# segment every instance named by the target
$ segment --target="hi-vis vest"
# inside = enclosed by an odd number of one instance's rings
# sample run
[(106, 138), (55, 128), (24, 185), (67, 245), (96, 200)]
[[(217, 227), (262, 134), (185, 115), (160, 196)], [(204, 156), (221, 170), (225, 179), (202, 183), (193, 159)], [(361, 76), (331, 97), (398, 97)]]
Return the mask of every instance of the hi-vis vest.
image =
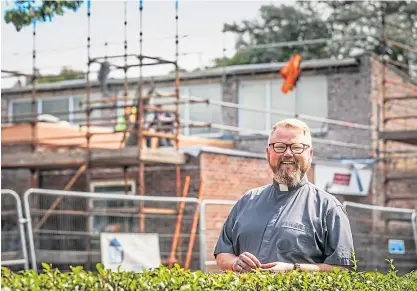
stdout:
[[(136, 118), (137, 110), (136, 106), (125, 107), (125, 112), (124, 116), (122, 116), (118, 117), (116, 126), (115, 127), (115, 131), (123, 131), (127, 130), (128, 124), (129, 123), (133, 124), (136, 122)], [(128, 122), (126, 122), (126, 117), (128, 118)]]

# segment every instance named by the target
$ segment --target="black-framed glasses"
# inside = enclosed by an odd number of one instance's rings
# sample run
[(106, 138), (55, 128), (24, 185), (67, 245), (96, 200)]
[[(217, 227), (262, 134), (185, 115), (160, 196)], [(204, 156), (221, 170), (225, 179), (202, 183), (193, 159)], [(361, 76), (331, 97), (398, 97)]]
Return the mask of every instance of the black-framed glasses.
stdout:
[(310, 147), (309, 145), (301, 143), (297, 143), (287, 144), (280, 142), (276, 142), (274, 143), (270, 143), (269, 146), (272, 146), (274, 151), (277, 153), (284, 153), (287, 149), (289, 147), (292, 153), (296, 154), (300, 154), (304, 152), (306, 149)]

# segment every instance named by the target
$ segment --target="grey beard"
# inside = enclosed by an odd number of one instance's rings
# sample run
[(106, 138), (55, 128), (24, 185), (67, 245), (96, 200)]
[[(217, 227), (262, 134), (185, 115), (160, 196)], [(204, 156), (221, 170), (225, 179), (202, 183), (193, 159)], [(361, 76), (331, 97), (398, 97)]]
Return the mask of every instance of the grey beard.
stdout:
[(279, 184), (283, 184), (289, 186), (289, 187), (293, 187), (300, 183), (302, 178), (304, 174), (300, 168), (298, 164), (297, 163), (295, 171), (291, 172), (290, 174), (287, 172), (282, 170), (278, 167), (275, 169), (274, 174), (274, 178)]

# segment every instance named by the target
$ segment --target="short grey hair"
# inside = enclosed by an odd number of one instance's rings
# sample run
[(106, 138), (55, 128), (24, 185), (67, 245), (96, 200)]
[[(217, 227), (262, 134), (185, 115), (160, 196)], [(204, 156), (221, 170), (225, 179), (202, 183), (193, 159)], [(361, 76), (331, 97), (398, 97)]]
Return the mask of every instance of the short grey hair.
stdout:
[(312, 141), (311, 132), (307, 124), (304, 122), (300, 120), (293, 118), (288, 118), (290, 119), (286, 119), (279, 121), (273, 126), (268, 139), (268, 145), (270, 142), (270, 138), (275, 131), (278, 127), (291, 128), (295, 128), (300, 129), (303, 133), (306, 139), (306, 143), (311, 146), (312, 146)]

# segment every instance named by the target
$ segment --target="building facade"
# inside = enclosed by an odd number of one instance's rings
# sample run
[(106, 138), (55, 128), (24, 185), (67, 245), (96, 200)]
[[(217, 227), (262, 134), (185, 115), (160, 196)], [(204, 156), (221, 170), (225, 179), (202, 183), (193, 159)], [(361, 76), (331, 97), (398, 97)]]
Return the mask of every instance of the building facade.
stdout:
[[(366, 184), (365, 190), (359, 191), (355, 188), (349, 193), (332, 192), (339, 200), (417, 209), (417, 166), (413, 159), (403, 154), (415, 150), (415, 145), (407, 139), (382, 139), (380, 134), (386, 130), (414, 130), (417, 124), (411, 117), (404, 120), (394, 119), (381, 121), (378, 112), (384, 98), (405, 96), (417, 91), (417, 84), (392, 68), (386, 67), (372, 56), (365, 55), (359, 58), (339, 60), (317, 60), (304, 62), (300, 80), (295, 91), (287, 95), (281, 93), (279, 71), (283, 64), (268, 64), (237, 66), (181, 74), (180, 98), (207, 98), (206, 104), (183, 103), (180, 108), (181, 118), (184, 122), (197, 121), (212, 124), (205, 127), (185, 127), (181, 129), (181, 135), (232, 141), (233, 149), (203, 147), (196, 142), (194, 146), (180, 149), (187, 157), (187, 162), (181, 165), (182, 185), (186, 176), (190, 176), (190, 187), (188, 196), (209, 199), (237, 200), (247, 190), (270, 182), (271, 178), (264, 155), (268, 132), (275, 122), (286, 117), (300, 117), (312, 128), (314, 153), (313, 166), (309, 173), (309, 179), (324, 188), (337, 172), (332, 166), (337, 168), (359, 164), (366, 170), (362, 181)], [(58, 235), (52, 231), (67, 225), (76, 227), (67, 231), (101, 232), (107, 224), (124, 224), (125, 218), (95, 217), (92, 225), (87, 224), (85, 216), (63, 216), (58, 213), (35, 234), (40, 263), (45, 258), (55, 258), (54, 263), (65, 268), (70, 264), (91, 264), (99, 261), (96, 236), (87, 240), (70, 233)], [(50, 114), (73, 125), (85, 125), (86, 82), (77, 80), (36, 86), (36, 114)], [(21, 193), (34, 186), (32, 177), (37, 176), (37, 188), (62, 189), (76, 172), (75, 168), (5, 169), (3, 164), (2, 186)], [(78, 191), (111, 192), (128, 181), (130, 194), (138, 194), (138, 166), (118, 167), (108, 165), (91, 169), (89, 185), (82, 174), (71, 188)], [(32, 108), (30, 87), (2, 90), (2, 124), (26, 122)], [(176, 196), (175, 182), (175, 166), (155, 163), (145, 168), (145, 186), (147, 195)], [(146, 231), (161, 233), (161, 256), (165, 262), (169, 254), (177, 212), (170, 214), (155, 214), (147, 216)], [(214, 234), (207, 238), (207, 258), (216, 240), (217, 231), (229, 209), (218, 208), (208, 209), (207, 217)], [(157, 93), (168, 93), (173, 91), (174, 75), (145, 78), (145, 93), (154, 83)], [(183, 260), (189, 240), (194, 209), (189, 208), (183, 219), (182, 238), (177, 257)], [(21, 154), (31, 150), (29, 145), (2, 142), (2, 160), (11, 156), (19, 161)], [(92, 111), (92, 122), (115, 121), (124, 109), (107, 108)], [(391, 117), (409, 114), (413, 107), (412, 99), (400, 99), (387, 110)], [(120, 98), (116, 105), (123, 105), (123, 80), (109, 80), (110, 91)], [(131, 103), (138, 95), (137, 79), (128, 80), (129, 90), (128, 98)], [(36, 220), (45, 213), (52, 201), (44, 200), (33, 205), (38, 210)], [(77, 205), (85, 212), (91, 211), (88, 205), (69, 199), (63, 208), (68, 210)], [(91, 100), (99, 100), (102, 96), (99, 82), (92, 82)], [(199, 267), (198, 238), (193, 250), (192, 269)], [(129, 232), (139, 228), (139, 219), (129, 221)], [(403, 265), (408, 267), (416, 255), (411, 250)], [(360, 258), (370, 260), (372, 256), (369, 252), (361, 252)], [(89, 250), (89, 256), (83, 258), (74, 252)], [(388, 80), (393, 83), (387, 90), (380, 86)], [(381, 256), (388, 256), (387, 249), (381, 244)], [(48, 149), (54, 152), (79, 150), (78, 149)], [(353, 170), (341, 170), (348, 173), (353, 181)], [(379, 159), (382, 155), (386, 158), (382, 164)], [(391, 174), (397, 174), (392, 179), (388, 178)]]

